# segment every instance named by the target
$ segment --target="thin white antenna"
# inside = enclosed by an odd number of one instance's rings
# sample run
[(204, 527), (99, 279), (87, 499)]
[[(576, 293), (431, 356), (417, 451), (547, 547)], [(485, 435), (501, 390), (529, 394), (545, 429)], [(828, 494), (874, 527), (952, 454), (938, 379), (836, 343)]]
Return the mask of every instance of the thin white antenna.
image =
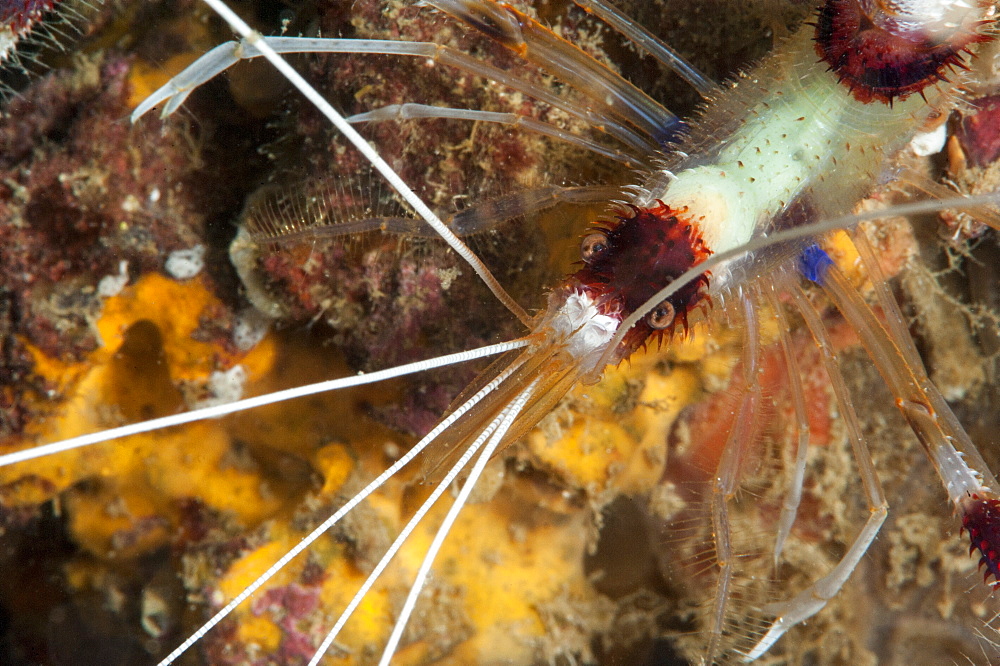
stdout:
[[(502, 411), (490, 424), (485, 427), (448, 473), (437, 485), (434, 490), (409, 520), (340, 616), (319, 647), (307, 666), (317, 666), (331, 646), (341, 630), (367, 595), (370, 590), (399, 550), (437, 501), (444, 494), (482, 445), (496, 430), (507, 413)], [(507, 375), (519, 367), (519, 365), (509, 369)]]
[(526, 326), (530, 327), (530, 318), (520, 305), (506, 292), (489, 270), (469, 248), (447, 227), (395, 172), (357, 131), (293, 68), (269, 46), (261, 34), (254, 30), (220, 0), (203, 0), (252, 46), (256, 49), (323, 114), (331, 121), (334, 125), (362, 154), (396, 191), (449, 245), (463, 260), (467, 262), (502, 304)]
[(497, 354), (526, 346), (528, 342), (525, 338), (488, 346), (395, 367), (390, 369), (331, 380), (293, 388), (268, 394), (131, 424), (7, 454), (0, 456), (0, 467), (64, 452), (70, 450), (133, 435), (218, 417), (305, 396), (367, 384)]
[(400, 470), (413, 460), (437, 438), (504, 381), (522, 365), (516, 361), (503, 373), (488, 384), (444, 419), (405, 454), (360, 491), (353, 496), (339, 509), (305, 537), (250, 584), (161, 661), (157, 666), (166, 666), (171, 664), (271, 579), (274, 575), (300, 554)]
[[(512, 403), (501, 412), (503, 420), (492, 436), (489, 442), (483, 449), (464, 484), (429, 547), (382, 655), (378, 666), (387, 666), (395, 653), (404, 630), (415, 607), (418, 596), (423, 587), (438, 552), (494, 452), (535, 390), (541, 380), (540, 376), (520, 393)], [(462, 467), (467, 463), (467, 458), (472, 456), (474, 451), (470, 449), (463, 455)]]

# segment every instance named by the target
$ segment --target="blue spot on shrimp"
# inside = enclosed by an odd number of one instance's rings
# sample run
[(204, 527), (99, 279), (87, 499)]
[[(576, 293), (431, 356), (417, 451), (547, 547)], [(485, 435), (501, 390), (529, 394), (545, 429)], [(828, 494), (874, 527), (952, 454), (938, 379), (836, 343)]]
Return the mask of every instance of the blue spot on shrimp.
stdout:
[[(780, 305), (769, 315), (767, 293), (715, 303), (712, 316), (720, 316), (739, 332), (742, 318), (758, 319), (762, 339), (756, 346), (740, 334), (728, 334), (725, 325), (706, 331), (693, 320), (690, 345), (678, 329), (658, 356), (651, 351), (610, 373), (601, 386), (584, 389), (529, 436), (511, 458), (494, 464), (494, 501), (467, 510), (487, 515), (466, 518), (477, 526), (467, 541), (452, 534), (458, 552), (443, 553), (431, 591), (434, 603), (405, 639), (397, 659), (483, 661), (484, 655), (502, 655), (516, 661), (569, 658), (607, 661), (620, 654), (659, 654), (661, 658), (676, 651), (695, 659), (710, 641), (704, 618), (714, 613), (713, 554), (704, 552), (704, 538), (697, 536), (707, 517), (697, 507), (709, 500), (705, 474), (712, 474), (711, 445), (725, 449), (725, 438), (705, 432), (705, 425), (721, 424), (721, 430), (731, 429), (724, 418), (713, 418), (738, 389), (723, 391), (715, 402), (708, 399), (724, 385), (753, 385), (753, 377), (740, 379), (745, 367), (759, 367), (762, 376), (782, 367), (782, 341), (811, 372), (801, 371), (800, 387), (763, 386), (760, 397), (777, 405), (757, 412), (754, 426), (763, 442), (774, 440), (743, 463), (742, 490), (733, 499), (733, 538), (740, 562), (725, 611), (727, 624), (717, 640), (725, 642), (733, 637), (734, 650), (747, 651), (764, 631), (766, 603), (787, 599), (831, 568), (864, 521), (865, 504), (844, 443), (832, 444), (829, 451), (819, 442), (824, 425), (808, 422), (815, 432), (803, 503), (775, 571), (774, 538), (754, 541), (765, 525), (770, 529), (777, 523), (787, 485), (782, 479), (795, 464), (788, 461), (794, 446), (777, 447), (787, 436), (776, 414), (793, 409), (795, 396), (810, 396), (817, 413), (841, 411), (833, 407), (829, 390), (816, 389), (823, 381), (822, 357), (808, 354), (812, 343), (805, 324), (796, 323), (797, 337), (780, 340)], [(319, 340), (331, 340), (341, 349), (322, 359), (328, 365), (342, 352), (353, 369), (382, 367), (517, 335), (515, 322), (510, 329), (498, 332), (485, 327), (483, 320), (504, 318), (481, 309), (490, 300), (486, 292), (452, 293), (452, 284), (468, 280), (469, 269), (418, 238), (402, 249), (373, 240), (325, 251), (317, 249), (332, 233), (315, 224), (310, 229), (289, 229), (287, 210), (307, 211), (314, 201), (319, 211), (348, 211), (347, 216), (365, 228), (364, 219), (405, 219), (392, 196), (376, 197), (370, 193), (381, 188), (353, 156), (332, 165), (323, 153), (346, 154), (342, 146), (310, 152), (309, 148), (332, 140), (309, 108), (286, 100), (284, 93), (262, 103), (281, 108), (284, 128), (253, 126), (280, 168), (250, 164), (258, 173), (242, 174), (248, 182), (258, 178), (266, 184), (257, 192), (226, 196), (247, 201), (244, 218), (261, 217), (259, 227), (276, 238), (298, 233), (306, 240), (291, 250), (283, 237), (274, 255), (254, 259), (270, 268), (271, 284), (253, 275), (240, 278), (253, 306), (228, 314), (190, 283), (199, 276), (174, 279), (192, 289), (174, 297), (200, 305), (191, 315), (196, 323), (186, 330), (177, 324), (183, 317), (145, 313), (140, 305), (128, 306), (128, 297), (164, 298), (172, 286), (151, 283), (144, 273), (166, 269), (168, 256), (158, 262), (136, 250), (137, 242), (103, 263), (81, 249), (68, 256), (101, 279), (94, 297), (102, 307), (96, 326), (104, 347), (114, 349), (109, 361), (111, 378), (137, 380), (129, 371), (134, 366), (158, 378), (160, 387), (176, 387), (179, 394), (165, 398), (154, 392), (133, 404), (121, 396), (101, 417), (116, 424), (224, 398), (228, 372), (240, 364), (255, 382), (259, 367), (268, 365), (266, 357), (240, 348), (247, 341), (234, 332), (252, 330), (261, 313), (301, 323), (282, 334), (289, 351), (271, 363), (287, 372), (310, 374), (319, 364), (314, 355), (296, 365), (293, 353), (314, 354)], [(159, 478), (145, 480), (168, 498), (171, 509), (159, 515), (141, 508), (150, 494), (105, 487), (99, 473), (87, 472), (87, 482), (74, 479), (56, 508), (81, 523), (88, 516), (122, 518), (105, 543), (88, 542), (85, 563), (68, 567), (74, 584), (99, 596), (111, 597), (121, 588), (101, 566), (85, 566), (96, 558), (119, 562), (119, 568), (152, 567), (161, 575), (141, 587), (139, 608), (132, 608), (146, 636), (175, 644), (185, 631), (169, 625), (184, 604), (171, 608), (163, 589), (177, 586), (162, 561), (175, 558), (183, 563), (187, 600), (199, 608), (216, 606), (295, 539), (291, 535), (315, 522), (312, 509), (334, 508), (379, 470), (374, 468), (396, 459), (410, 443), (399, 430), (426, 431), (474, 371), (463, 376), (433, 378), (423, 385), (408, 387), (413, 397), (404, 409), (383, 392), (351, 398), (336, 393), (335, 401), (318, 407), (327, 418), (293, 416), (292, 407), (271, 422), (258, 415), (248, 417), (236, 435), (228, 435), (224, 454), (213, 460), (208, 452), (218, 435), (203, 431), (182, 438), (200, 442), (202, 450), (169, 458), (165, 450), (180, 443), (157, 441), (148, 448), (131, 445), (152, 469), (184, 465), (192, 477), (208, 458), (205, 468), (217, 467), (220, 494), (232, 496), (230, 501)], [(250, 659), (301, 660), (327, 628), (313, 628), (312, 612), (334, 594), (329, 585), (355, 579), (354, 588), (371, 568), (400, 526), (401, 515), (413, 510), (428, 491), (426, 487), (400, 481), (398, 488), (386, 488), (388, 499), (372, 500), (351, 515), (356, 525), (346, 525), (287, 576), (274, 582), (248, 602), (245, 614), (210, 633), (201, 647), (209, 662)], [(885, 577), (878, 607), (905, 605), (906, 595), (946, 587), (940, 603), (954, 603), (946, 584), (936, 580), (922, 585), (939, 568), (956, 565), (938, 553), (933, 538), (919, 539), (926, 515), (911, 491), (905, 503), (907, 513), (895, 532), (890, 521), (873, 547), (875, 553), (888, 542), (891, 551), (882, 561), (896, 564)], [(415, 164), (405, 178), (429, 181), (418, 188), (425, 197), (441, 206), (456, 196), (438, 189), (441, 182), (455, 180), (475, 171), (457, 160), (470, 150), (459, 134), (469, 128), (457, 120), (455, 130), (447, 122), (420, 129), (422, 120), (387, 123), (375, 143), (391, 144), (394, 139)], [(509, 145), (523, 138), (505, 129), (494, 136), (477, 126), (477, 144), (494, 150), (471, 163), (500, 164), (516, 175), (492, 175), (484, 190), (463, 180), (451, 183), (469, 200), (502, 199), (516, 181), (532, 183), (530, 172), (535, 167), (519, 145)], [(134, 209), (137, 218), (162, 219), (168, 206), (192, 205), (183, 199), (193, 188), (198, 201), (225, 209), (198, 187), (198, 179), (167, 172), (162, 183), (142, 183), (141, 197), (135, 191), (119, 192), (120, 210)], [(499, 266), (518, 266), (541, 253), (514, 233), (529, 236), (550, 223), (528, 222), (523, 231), (504, 227), (472, 237), (482, 254), (495, 250)], [(401, 79), (419, 80), (418, 90), (400, 88), (393, 92), (400, 103), (424, 98), (436, 87), (469, 97), (461, 76), (425, 61), (405, 71)], [(197, 139), (213, 135), (208, 117), (200, 115), (197, 93), (184, 108), (181, 121), (168, 121), (159, 135), (170, 146), (170, 138), (199, 146)], [(8, 491), (14, 495), (30, 496), (59, 481), (51, 471), (21, 472)], [(842, 641), (844, 621), (835, 608), (827, 608), (803, 630)], [(355, 268), (336, 275), (339, 294), (319, 290), (302, 276), (312, 271), (331, 275), (336, 269), (325, 263), (327, 253)], [(389, 622), (402, 594), (391, 589), (373, 594), (370, 623)], [(832, 348), (851, 347), (853, 326), (820, 309)], [(922, 453), (911, 447), (893, 449), (875, 466), (899, 471), (917, 467)], [(363, 82), (350, 88), (388, 96), (379, 86), (400, 87), (398, 82), (385, 83), (386, 60), (368, 66), (376, 68), (360, 75)], [(510, 604), (518, 598), (523, 607), (497, 605), (510, 625), (497, 625), (498, 618), (470, 609), (469, 600), (485, 595)], [(903, 474), (885, 474), (886, 496), (891, 497), (901, 484), (924, 489), (939, 486), (930, 472), (925, 481)], [(181, 341), (186, 336), (209, 346), (196, 349), (212, 357), (200, 367), (187, 369), (177, 358), (191, 352)], [(811, 639), (787, 637), (772, 648), (795, 662), (810, 648)], [(970, 637), (939, 647), (944, 655), (976, 653), (976, 619), (968, 624)], [(73, 604), (62, 606), (63, 621), (55, 625), (69, 636), (88, 627)], [(162, 242), (170, 253), (192, 250), (204, 238), (188, 230)], [(619, 633), (621, 623), (644, 622), (640, 637), (613, 645), (594, 638)], [(536, 290), (539, 282), (573, 270), (565, 266), (519, 271)], [(347, 175), (315, 189), (299, 188), (289, 184), (291, 178), (304, 178), (311, 188), (319, 173), (342, 169)], [(904, 612), (898, 626), (907, 649), (913, 649), (915, 625), (927, 630)], [(338, 641), (358, 660), (372, 659), (366, 639)], [(634, 544), (643, 542), (643, 580), (621, 564), (635, 558)], [(428, 12), (411, 8), (412, 14), (389, 14), (387, 31), (417, 19), (411, 17)], [(872, 646), (861, 641), (842, 650), (904, 650), (895, 643)], [(438, 23), (430, 27), (416, 26), (441, 41), (442, 31), (455, 32), (454, 24)], [(854, 395), (868, 395), (878, 384), (869, 369), (869, 382), (850, 386)], [(279, 431), (288, 431), (295, 445), (278, 444), (276, 453), (259, 440), (280, 441)], [(586, 223), (573, 224), (565, 244), (575, 248)], [(268, 498), (280, 497), (281, 485), (293, 487), (290, 500), (279, 499), (252, 516)], [(831, 509), (831, 498), (855, 497), (857, 506)], [(942, 517), (936, 535), (959, 525), (949, 516)], [(296, 299), (276, 297), (273, 283), (282, 283)], [(595, 213), (604, 225), (628, 211)], [(518, 583), (504, 583), (498, 573), (505, 563)], [(427, 152), (428, 135), (450, 149)], [(496, 101), (477, 98), (460, 106), (488, 107)], [(346, 69), (361, 67), (372, 56), (352, 57)], [(694, 393), (703, 412), (689, 406), (678, 420), (690, 399), (681, 395)], [(851, 584), (833, 601), (850, 605)], [(174, 522), (180, 531), (157, 537), (156, 531)], [(350, 593), (332, 602), (334, 615), (347, 603)], [(366, 296), (354, 296), (357, 282), (374, 289)], [(243, 99), (243, 108), (260, 112), (260, 101)], [(356, 420), (363, 422), (361, 440), (347, 426)], [(124, 328), (119, 341), (101, 322)], [(90, 179), (74, 179), (75, 188), (86, 193)], [(119, 293), (105, 277), (126, 279)], [(887, 393), (878, 401), (894, 413), (895, 407)], [(303, 331), (302, 323), (316, 318), (313, 334)], [(140, 135), (153, 141), (156, 133), (139, 125)], [(554, 148), (545, 144), (542, 154), (556, 162)], [(103, 642), (122, 651), (135, 643)], [(306, 60), (306, 68), (338, 67)], [(122, 76), (120, 69), (108, 65), (107, 77)], [(762, 351), (756, 360), (744, 350), (757, 346)], [(387, 263), (401, 264), (387, 281)], [(366, 16), (360, 7), (352, 18), (362, 24)], [(500, 98), (511, 94), (490, 88), (486, 93)], [(287, 155), (294, 155), (301, 172), (295, 173)], [(463, 51), (490, 47), (461, 43)], [(874, 421), (891, 420), (887, 413), (877, 412)], [(952, 549), (966, 549), (953, 535)], [(613, 452), (612, 459), (597, 459), (601, 452)], [(584, 554), (596, 544), (596, 554), (589, 559)], [(961, 599), (971, 604), (963, 582)], [(648, 441), (638, 428), (651, 427)], [(239, 91), (238, 73), (229, 86)], [(268, 232), (275, 220), (286, 226)], [(629, 435), (639, 443), (621, 446)], [(143, 546), (158, 557), (141, 556)], [(406, 136), (401, 127), (424, 135)], [(485, 590), (476, 584), (486, 579), (491, 585)], [(288, 123), (305, 127), (290, 133)], [(539, 308), (543, 303), (527, 302), (524, 307)], [(765, 580), (764, 589), (755, 588), (755, 580)], [(604, 521), (597, 538), (597, 515)], [(640, 535), (624, 537), (616, 528)], [(78, 349), (74, 353), (83, 357), (92, 350)], [(989, 603), (983, 590), (977, 603)], [(157, 368), (169, 367), (166, 380)], [(613, 543), (625, 544), (616, 556)], [(822, 633), (824, 617), (831, 633)], [(180, 132), (171, 123), (186, 123)], [(357, 332), (344, 323), (353, 319)], [(324, 197), (337, 200), (333, 204), (322, 203)], [(504, 59), (500, 49), (489, 54)], [(322, 34), (335, 32), (324, 24)], [(224, 84), (214, 82), (216, 95)], [(221, 290), (210, 282), (208, 292)], [(694, 614), (683, 609), (701, 606)], [(568, 448), (575, 456), (560, 455)]]

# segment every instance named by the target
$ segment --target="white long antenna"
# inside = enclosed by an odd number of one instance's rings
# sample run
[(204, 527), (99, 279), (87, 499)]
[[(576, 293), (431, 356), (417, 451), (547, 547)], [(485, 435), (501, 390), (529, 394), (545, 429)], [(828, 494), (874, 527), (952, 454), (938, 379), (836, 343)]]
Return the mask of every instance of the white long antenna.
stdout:
[[(307, 666), (318, 666), (341, 630), (361, 603), (400, 549), (437, 501), (449, 488), (482, 445), (496, 430), (507, 413), (502, 411), (490, 424), (486, 426), (464, 453), (459, 460), (439, 482), (431, 494), (412, 516), (355, 595), (322, 642)], [(498, 385), (505, 377), (496, 379), (492, 384)], [(508, 369), (507, 376), (521, 365)]]
[(70, 450), (120, 438), (227, 415), (300, 397), (376, 382), (501, 353), (526, 346), (527, 339), (519, 339), (395, 367), (385, 370), (335, 379), (289, 389), (219, 405), (198, 409), (88, 434), (0, 456), (0, 467), (64, 452)]
[[(498, 446), (541, 381), (540, 376), (518, 395), (512, 403), (501, 412), (503, 420), (493, 433), (488, 443), (483, 449), (458, 495), (446, 515), (425, 555), (409, 593), (380, 659), (379, 666), (387, 666), (395, 653), (409, 619), (415, 607), (419, 594), (423, 588), (435, 558), (458, 516), (468, 500), (477, 482)], [(472, 448), (463, 455), (462, 467), (475, 452)]]
[(531, 319), (520, 305), (506, 292), (489, 270), (469, 248), (447, 227), (395, 172), (392, 168), (348, 122), (290, 65), (268, 45), (262, 35), (253, 29), (220, 0), (203, 0), (254, 48), (258, 51), (322, 113), (326, 116), (343, 135), (351, 142), (396, 191), (449, 245), (463, 260), (467, 262), (502, 304), (528, 328)]
[(177, 659), (265, 584), (279, 571), (300, 554), (400, 470), (413, 460), (444, 432), (510, 376), (521, 365), (518, 361), (457, 408), (437, 425), (405, 454), (360, 491), (354, 495), (340, 508), (299, 542), (213, 616), (161, 661), (157, 666), (167, 666)]

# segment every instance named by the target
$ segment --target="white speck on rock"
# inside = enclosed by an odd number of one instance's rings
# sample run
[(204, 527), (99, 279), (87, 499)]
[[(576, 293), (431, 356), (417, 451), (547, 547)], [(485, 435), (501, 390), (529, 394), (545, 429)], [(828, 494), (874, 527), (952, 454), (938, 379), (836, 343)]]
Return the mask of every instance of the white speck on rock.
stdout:
[(121, 205), (122, 211), (129, 213), (135, 213), (141, 210), (142, 206), (137, 197), (130, 193), (124, 200)]
[(119, 273), (116, 275), (109, 275), (102, 278), (99, 282), (97, 288), (97, 294), (103, 298), (108, 298), (119, 295), (129, 281), (128, 270), (128, 262), (124, 260), (119, 262)]
[(168, 257), (165, 263), (165, 269), (171, 276), (178, 280), (186, 280), (195, 277), (204, 267), (205, 246), (199, 244), (189, 249), (179, 250), (172, 252)]
[(248, 376), (245, 367), (241, 365), (235, 365), (227, 371), (213, 371), (209, 378), (206, 388), (209, 395), (196, 401), (192, 408), (201, 408), (230, 403), (242, 398)]
[(438, 275), (441, 285), (442, 290), (447, 291), (455, 280), (457, 278), (462, 275), (460, 267), (456, 267), (446, 269), (441, 269), (438, 271)]
[(928, 132), (916, 134), (910, 143), (910, 148), (916, 155), (921, 157), (933, 155), (941, 152), (945, 145), (947, 138), (947, 123), (942, 123), (936, 128)]
[(270, 329), (272, 319), (255, 308), (251, 307), (244, 310), (238, 314), (233, 330), (233, 342), (240, 351), (248, 351), (254, 347), (263, 339)]

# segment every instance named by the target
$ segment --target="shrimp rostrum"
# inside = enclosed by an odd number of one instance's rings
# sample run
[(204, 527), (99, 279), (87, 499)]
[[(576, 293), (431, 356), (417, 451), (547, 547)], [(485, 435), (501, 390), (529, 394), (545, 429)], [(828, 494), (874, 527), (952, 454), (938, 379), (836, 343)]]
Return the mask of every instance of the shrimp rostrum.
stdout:
[[(133, 445), (139, 457), (201, 436), (207, 451), (213, 438), (179, 426), (269, 404), (499, 355), (450, 405), (435, 425), (384, 413), (383, 418), (418, 432), (420, 439), (405, 452), (368, 443), (375, 455), (348, 449), (332, 435), (314, 436), (307, 460), (324, 480), (290, 522), (267, 520), (293, 511), (278, 500), (250, 517), (243, 514), (254, 491), (232, 454), (225, 465), (231, 497), (202, 501), (216, 517), (262, 525), (257, 536), (212, 542), (219, 559), (185, 560), (186, 577), (208, 560), (226, 573), (188, 593), (211, 618), (185, 640), (176, 627), (159, 632), (169, 663), (201, 641), (211, 662), (387, 661), (595, 661), (615, 655), (608, 636), (631, 625), (634, 643), (668, 641), (667, 652), (707, 663), (820, 659), (802, 625), (822, 618), (878, 545), (898, 483), (883, 466), (898, 446), (864, 424), (864, 407), (840, 353), (849, 339), (859, 343), (885, 385), (881, 390), (912, 434), (954, 511), (954, 523), (988, 577), (1000, 578), (1000, 485), (926, 371), (863, 222), (957, 207), (995, 227), (994, 195), (898, 205), (889, 211), (856, 212), (861, 201), (902, 169), (901, 156), (917, 133), (938, 125), (961, 99), (963, 78), (977, 52), (996, 39), (996, 3), (979, 0), (827, 0), (767, 58), (719, 86), (617, 10), (599, 0), (576, 2), (671, 69), (704, 98), (704, 110), (687, 123), (536, 18), (530, 9), (477, 0), (427, 0), (422, 8), (392, 8), (391, 32), (432, 8), (462, 40), (474, 39), (499, 65), (435, 41), (261, 36), (215, 0), (211, 3), (243, 38), (214, 48), (138, 105), (132, 118), (141, 129), (153, 107), (173, 115), (200, 86), (242, 61), (270, 60), (348, 140), (322, 167), (357, 172), (363, 155), (379, 173), (318, 183), (314, 156), (288, 180), (267, 184), (248, 198), (231, 252), (253, 322), (303, 318), (302, 302), (335, 330), (358, 301), (302, 282), (310, 270), (349, 284), (351, 268), (331, 268), (323, 253), (359, 254), (342, 239), (355, 234), (405, 236), (422, 249), (374, 253), (411, 259), (407, 298), (435, 303), (467, 266), (527, 333), (504, 342), (425, 360), (427, 342), (445, 338), (403, 317), (360, 329), (380, 341), (381, 361), (396, 367), (234, 402), (186, 400), (190, 410), (88, 433), (67, 432), (46, 445), (15, 442), (1, 458), (9, 504), (48, 499), (83, 479), (40, 471), (44, 460), (115, 447), (177, 429), (181, 439)], [(279, 55), (303, 53), (409, 59), (452, 78), (443, 95), (486, 79), (514, 109), (497, 111), (396, 101), (344, 118)], [(410, 151), (399, 176), (351, 126), (364, 124), (390, 145), (407, 126), (477, 127), (456, 153), (472, 151), (489, 127), (537, 142), (578, 171), (481, 190), (444, 157)], [(501, 279), (463, 241), (485, 246), (505, 229), (576, 207), (598, 211), (581, 238), (574, 268), (526, 310), (503, 286), (516, 271), (500, 253)], [(644, 603), (608, 581), (591, 533), (622, 496), (660, 499), (635, 520), (652, 534), (657, 579), (685, 600), (643, 623), (628, 618)], [(723, 390), (702, 405), (685, 411), (676, 391), (651, 388), (691, 378), (678, 354), (710, 340), (730, 350)], [(825, 493), (855, 491), (862, 510), (846, 533), (821, 504)], [(995, 657), (988, 621), (955, 643), (969, 660)], [(253, 367), (274, 336), (244, 336), (229, 361)], [(437, 235), (451, 247), (450, 266), (420, 273)], [(451, 179), (462, 184), (465, 204), (455, 208), (428, 183)], [(188, 526), (174, 542), (204, 539), (211, 529), (192, 527), (190, 502), (173, 519)], [(643, 409), (643, 431), (627, 454), (612, 439), (638, 431), (628, 412)], [(585, 410), (610, 413), (607, 426), (587, 428)], [(819, 434), (816, 422), (837, 414), (839, 435)], [(494, 574), (505, 567), (533, 567), (542, 577)], [(516, 517), (515, 500), (539, 505), (530, 518)], [(297, 306), (274, 295), (280, 285), (297, 291)], [(630, 371), (650, 373), (637, 397)], [(471, 559), (490, 573), (457, 574)], [(303, 126), (317, 127), (314, 109), (302, 107)], [(213, 386), (233, 378), (228, 367), (212, 373)], [(173, 484), (172, 502), (182, 502), (189, 485)], [(789, 427), (774, 426), (780, 396)], [(861, 659), (844, 646), (828, 659)], [(839, 541), (834, 549), (821, 549), (822, 533)]]

